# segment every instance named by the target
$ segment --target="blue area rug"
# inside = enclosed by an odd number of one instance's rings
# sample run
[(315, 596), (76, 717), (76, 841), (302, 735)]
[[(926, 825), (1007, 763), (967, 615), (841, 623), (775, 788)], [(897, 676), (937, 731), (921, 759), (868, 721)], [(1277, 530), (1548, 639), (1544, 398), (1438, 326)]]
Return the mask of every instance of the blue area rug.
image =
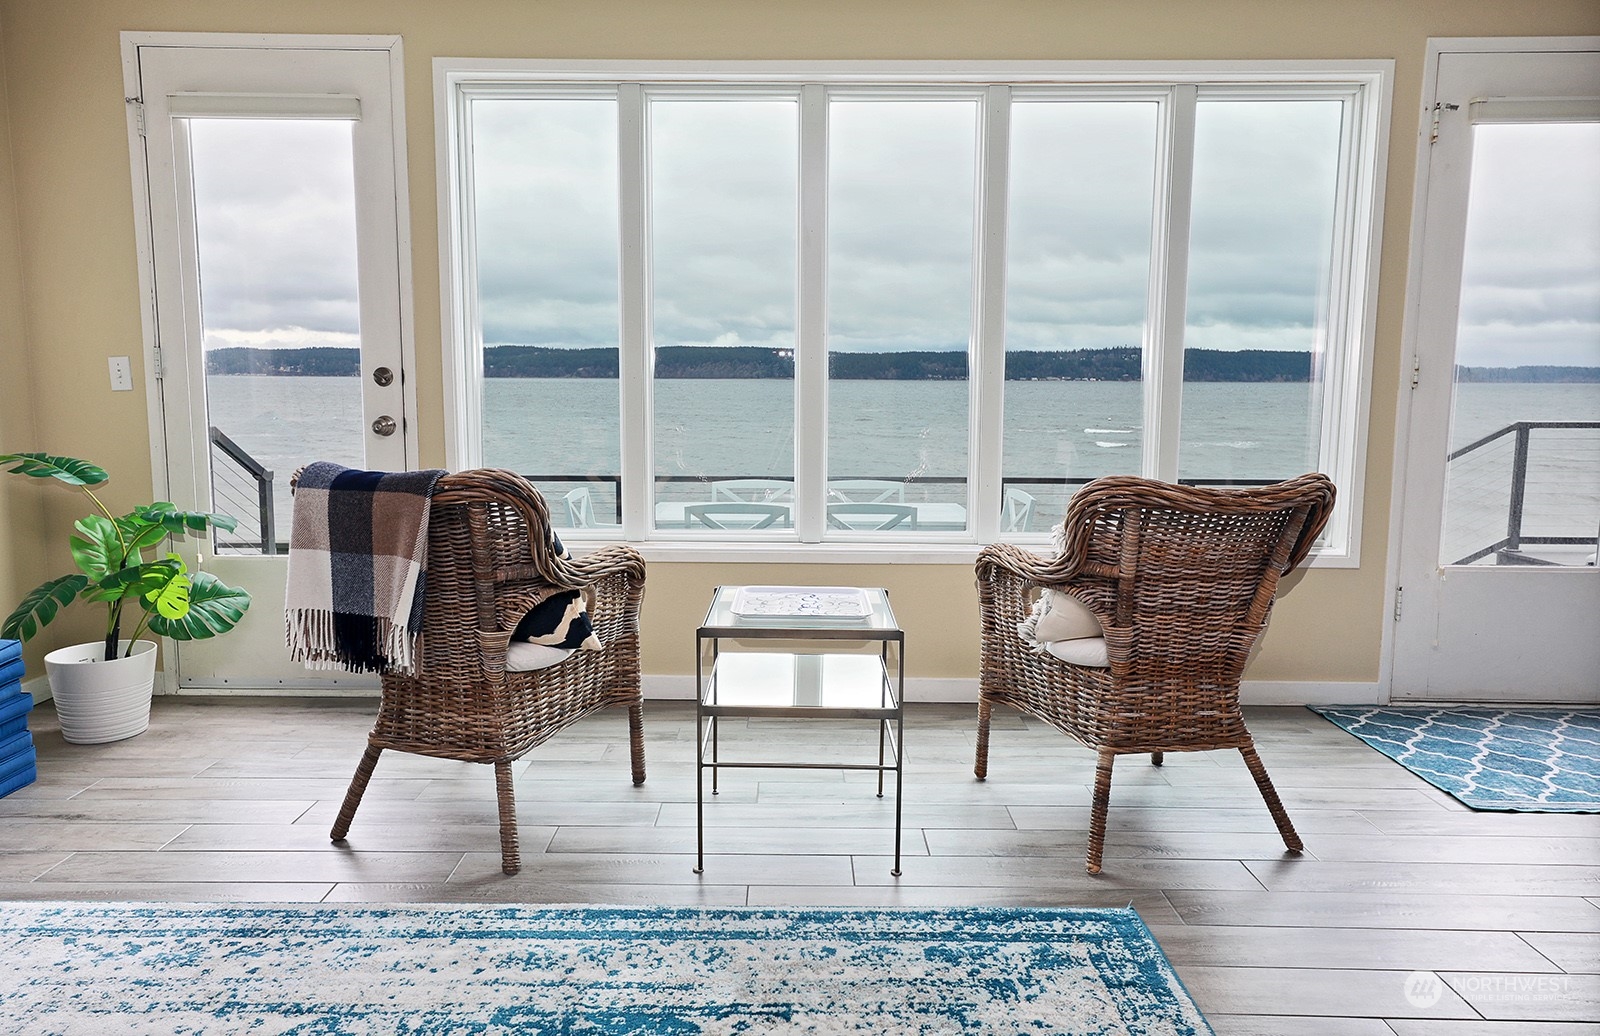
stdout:
[(1212, 1031), (1133, 910), (1071, 909), (835, 910), (560, 908), (444, 906), (391, 907), (59, 904), (0, 905), (0, 1023), (25, 1023), (28, 1033), (516, 1034), (840, 1034), (926, 1036), (947, 1033), (1046, 1033), (1210, 1036)]
[(1600, 709), (1551, 708), (1315, 706), (1311, 709), (1474, 809), (1531, 812), (1600, 812)]

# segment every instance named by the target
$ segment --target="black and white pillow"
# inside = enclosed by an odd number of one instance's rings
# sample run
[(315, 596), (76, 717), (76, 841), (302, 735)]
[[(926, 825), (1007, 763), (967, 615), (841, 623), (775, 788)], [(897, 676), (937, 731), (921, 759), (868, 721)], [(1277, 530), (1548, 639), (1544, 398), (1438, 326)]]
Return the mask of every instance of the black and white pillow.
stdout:
[[(529, 611), (519, 622), (513, 635), (513, 641), (524, 641), (535, 644), (568, 649), (601, 650), (603, 645), (594, 632), (591, 619), (587, 611), (585, 596), (579, 589), (557, 593), (546, 599)], [(570, 560), (570, 555), (557, 536), (552, 535), (552, 549), (561, 558)]]

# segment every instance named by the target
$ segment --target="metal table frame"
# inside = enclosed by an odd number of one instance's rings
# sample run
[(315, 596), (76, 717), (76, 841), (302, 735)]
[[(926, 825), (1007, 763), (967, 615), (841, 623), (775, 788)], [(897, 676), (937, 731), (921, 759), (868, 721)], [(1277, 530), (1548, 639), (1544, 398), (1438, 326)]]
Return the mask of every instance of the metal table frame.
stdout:
[[(739, 586), (717, 587), (703, 624), (696, 631), (697, 829), (697, 862), (693, 873), (703, 873), (705, 852), (704, 819), (704, 774), (711, 770), (713, 795), (718, 794), (718, 772), (720, 768), (874, 770), (878, 772), (877, 797), (883, 798), (885, 773), (895, 774), (895, 822), (893, 876), (901, 875), (904, 699), (904, 633), (892, 613), (885, 588), (867, 588), (873, 613), (858, 623), (808, 621), (802, 617), (743, 620), (731, 614), (731, 601)], [(883, 693), (880, 707), (847, 707), (793, 704), (749, 705), (717, 703), (717, 665), (723, 639), (837, 642), (880, 642), (878, 660), (882, 671)], [(826, 763), (791, 761), (721, 762), (718, 751), (718, 722), (722, 717), (803, 719), (814, 718), (877, 720), (880, 745), (877, 763)], [(890, 645), (895, 647), (892, 681), (889, 654)], [(823, 652), (785, 652), (796, 656)]]

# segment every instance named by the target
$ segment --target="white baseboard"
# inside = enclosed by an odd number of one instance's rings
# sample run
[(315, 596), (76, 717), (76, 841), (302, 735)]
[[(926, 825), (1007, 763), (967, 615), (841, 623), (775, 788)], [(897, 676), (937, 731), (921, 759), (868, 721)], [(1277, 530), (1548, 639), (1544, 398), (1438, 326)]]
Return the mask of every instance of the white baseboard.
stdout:
[[(1264, 705), (1383, 704), (1386, 700), (1376, 682), (1288, 681), (1245, 681), (1241, 687), (1241, 702), (1247, 705)], [(925, 678), (907, 677), (906, 682), (906, 700), (911, 703), (927, 702), (977, 703), (977, 678)], [(646, 699), (693, 701), (695, 694), (694, 676), (646, 674), (642, 679)]]
[(1247, 681), (1241, 684), (1241, 703), (1247, 705), (1271, 706), (1292, 705), (1368, 705), (1385, 704), (1387, 699), (1377, 682), (1343, 681)]
[[(1335, 704), (1366, 705), (1386, 704), (1387, 699), (1376, 682), (1292, 681), (1245, 681), (1241, 688), (1241, 701), (1247, 705), (1328, 705)], [(322, 688), (276, 686), (269, 688), (182, 688), (167, 692), (182, 695), (233, 696), (376, 697), (378, 688), (365, 686)], [(916, 703), (977, 703), (977, 679), (973, 678), (906, 678), (906, 701)], [(690, 675), (647, 674), (642, 679), (646, 699), (693, 701), (695, 694), (695, 678)], [(31, 694), (37, 704), (52, 698), (46, 676), (39, 676), (23, 682), (22, 691)]]
[(53, 697), (49, 687), (47, 676), (37, 676), (22, 683), (21, 690), (31, 695), (36, 705)]

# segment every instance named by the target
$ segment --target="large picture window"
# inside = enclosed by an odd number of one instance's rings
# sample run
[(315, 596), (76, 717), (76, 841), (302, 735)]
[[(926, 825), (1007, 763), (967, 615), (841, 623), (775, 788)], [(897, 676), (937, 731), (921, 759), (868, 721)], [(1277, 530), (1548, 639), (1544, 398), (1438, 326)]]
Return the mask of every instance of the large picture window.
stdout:
[(1340, 509), (1318, 549), (1324, 563), (1353, 563), (1360, 492), (1387, 62), (1262, 69), (1239, 65), (1074, 77), (1070, 68), (993, 76), (915, 66), (543, 67), (441, 62), (451, 465), (511, 466), (536, 482), (568, 537), (778, 549), (954, 551), (978, 542), (1045, 539), (1077, 489), (1099, 475), (1130, 473), (1201, 485), (1248, 486), (1322, 469), (1340, 485)]

